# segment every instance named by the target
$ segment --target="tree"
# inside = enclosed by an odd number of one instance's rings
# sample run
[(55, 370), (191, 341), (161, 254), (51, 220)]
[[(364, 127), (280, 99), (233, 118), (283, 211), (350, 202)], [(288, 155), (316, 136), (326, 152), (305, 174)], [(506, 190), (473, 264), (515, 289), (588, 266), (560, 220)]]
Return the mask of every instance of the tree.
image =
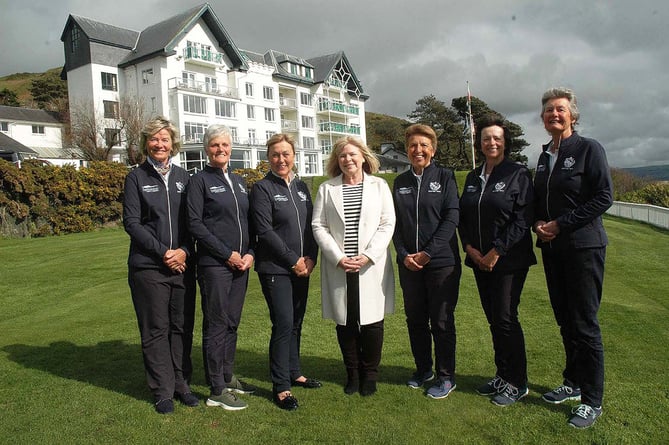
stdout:
[(0, 90), (0, 105), (10, 106), (15, 107), (20, 107), (20, 105), (16, 92), (13, 91), (6, 88)]
[(60, 111), (57, 107), (60, 100), (68, 97), (67, 84), (60, 77), (57, 70), (50, 70), (41, 75), (37, 78), (32, 80), (30, 90), (33, 99), (37, 104), (38, 108), (50, 111)]
[(141, 130), (147, 118), (143, 99), (132, 96), (123, 96), (119, 102), (107, 101), (102, 112), (89, 101), (72, 104), (70, 108), (71, 126), (71, 136), (73, 144), (80, 148), (87, 160), (108, 160), (112, 149), (120, 145), (125, 147), (128, 163), (134, 165), (142, 162), (142, 156), (138, 149), (141, 137)]
[(366, 121), (367, 145), (374, 151), (379, 152), (382, 143), (392, 143), (397, 150), (402, 151), (404, 147), (404, 134), (405, 128), (409, 125), (408, 121), (391, 116), (369, 112), (365, 112)]

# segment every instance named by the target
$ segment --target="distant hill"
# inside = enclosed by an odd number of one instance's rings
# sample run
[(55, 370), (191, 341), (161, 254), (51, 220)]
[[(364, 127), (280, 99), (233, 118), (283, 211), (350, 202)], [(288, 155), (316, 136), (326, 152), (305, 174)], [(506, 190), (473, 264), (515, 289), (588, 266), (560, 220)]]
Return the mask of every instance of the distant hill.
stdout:
[(17, 73), (5, 76), (0, 78), (0, 90), (7, 89), (15, 92), (22, 107), (34, 108), (38, 108), (34, 103), (30, 90), (32, 84), (32, 80), (42, 77), (48, 74), (53, 74), (60, 75), (62, 68), (53, 68), (43, 73)]
[(649, 166), (645, 167), (625, 168), (623, 170), (628, 172), (633, 175), (640, 178), (645, 178), (653, 180), (662, 181), (669, 181), (669, 165), (662, 165), (660, 166)]

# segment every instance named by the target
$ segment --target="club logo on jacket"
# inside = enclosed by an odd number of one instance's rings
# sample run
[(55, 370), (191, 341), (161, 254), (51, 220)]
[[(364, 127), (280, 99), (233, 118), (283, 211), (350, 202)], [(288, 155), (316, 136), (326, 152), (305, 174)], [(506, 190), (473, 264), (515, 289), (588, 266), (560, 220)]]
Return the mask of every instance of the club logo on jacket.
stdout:
[(286, 202), (288, 201), (288, 197), (284, 195), (280, 194), (277, 194), (273, 196), (275, 202)]
[(409, 187), (401, 187), (398, 189), (398, 193), (401, 195), (407, 195), (412, 193), (412, 189)]
[(442, 185), (438, 182), (430, 182), (429, 184), (429, 188), (428, 192), (431, 193), (440, 193), (441, 191)]
[(500, 181), (494, 185), (493, 192), (494, 193), (504, 192), (505, 190), (506, 185), (504, 182)]
[(146, 185), (142, 186), (142, 191), (146, 193), (154, 193), (159, 192), (159, 186), (157, 185)]
[(575, 163), (575, 161), (574, 157), (569, 157), (564, 160), (563, 169), (563, 170), (567, 170), (572, 169)]
[(212, 194), (223, 193), (227, 191), (226, 187), (223, 185), (219, 185), (221, 186), (211, 186), (209, 189)]
[(542, 172), (546, 170), (546, 165), (544, 164), (539, 164), (537, 167), (537, 173)]
[(468, 185), (465, 191), (468, 193), (474, 193), (478, 191), (478, 187), (474, 185)]
[(239, 188), (241, 193), (246, 194), (247, 192), (246, 188), (241, 184), (237, 184)]
[(183, 193), (185, 189), (185, 185), (181, 182), (177, 181), (175, 185), (176, 185), (177, 191), (177, 193)]
[(307, 197), (306, 193), (302, 191), (298, 191), (297, 193), (300, 198), (303, 202), (308, 200)]

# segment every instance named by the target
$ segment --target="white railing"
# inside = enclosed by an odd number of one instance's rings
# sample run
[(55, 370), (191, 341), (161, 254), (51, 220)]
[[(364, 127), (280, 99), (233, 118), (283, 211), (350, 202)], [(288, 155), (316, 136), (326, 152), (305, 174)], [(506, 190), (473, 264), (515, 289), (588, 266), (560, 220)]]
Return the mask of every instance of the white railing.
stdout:
[(660, 228), (669, 229), (669, 208), (666, 208), (652, 205), (631, 203), (616, 201), (614, 201), (613, 205), (607, 210), (606, 214), (643, 222)]

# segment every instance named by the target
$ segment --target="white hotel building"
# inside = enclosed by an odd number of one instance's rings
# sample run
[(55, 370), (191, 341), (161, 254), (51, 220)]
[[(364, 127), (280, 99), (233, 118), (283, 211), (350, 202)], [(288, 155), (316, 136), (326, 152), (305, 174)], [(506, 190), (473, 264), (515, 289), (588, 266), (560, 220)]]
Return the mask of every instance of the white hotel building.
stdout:
[[(297, 143), (297, 167), (301, 176), (323, 175), (323, 162), (335, 141), (342, 136), (353, 135), (365, 139), (364, 107), (367, 97), (344, 52), (306, 59), (271, 50), (259, 53), (239, 49), (232, 40), (209, 4), (203, 4), (147, 28), (140, 32), (121, 28), (73, 15), (69, 16), (61, 37), (65, 52), (63, 75), (67, 79), (70, 105), (92, 100), (96, 113), (106, 117), (116, 116), (121, 98), (139, 98), (149, 116), (164, 115), (178, 126), (182, 139), (182, 149), (175, 161), (193, 173), (206, 164), (202, 141), (203, 132), (210, 124), (224, 124), (231, 128), (234, 137), (230, 168), (253, 168), (266, 157), (265, 141), (272, 135), (279, 132), (291, 134)], [(106, 130), (107, 137), (117, 137), (111, 118), (110, 128)], [(115, 153), (124, 153), (119, 145)]]

